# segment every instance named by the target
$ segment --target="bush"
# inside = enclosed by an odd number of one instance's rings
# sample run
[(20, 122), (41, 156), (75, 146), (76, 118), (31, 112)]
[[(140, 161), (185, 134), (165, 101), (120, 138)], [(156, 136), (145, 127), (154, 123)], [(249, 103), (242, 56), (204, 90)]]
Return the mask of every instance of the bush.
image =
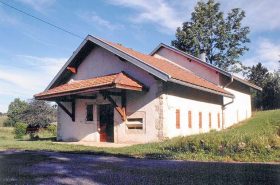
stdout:
[(48, 128), (48, 132), (52, 133), (53, 136), (57, 136), (57, 125), (53, 125), (53, 124), (47, 127)]
[(26, 130), (27, 124), (23, 123), (16, 123), (14, 129), (15, 136), (13, 137), (16, 139), (22, 139), (26, 132)]
[(14, 127), (15, 126), (15, 122), (9, 118), (8, 117), (5, 121), (4, 119), (3, 126), (6, 127), (12, 127), (10, 126)]

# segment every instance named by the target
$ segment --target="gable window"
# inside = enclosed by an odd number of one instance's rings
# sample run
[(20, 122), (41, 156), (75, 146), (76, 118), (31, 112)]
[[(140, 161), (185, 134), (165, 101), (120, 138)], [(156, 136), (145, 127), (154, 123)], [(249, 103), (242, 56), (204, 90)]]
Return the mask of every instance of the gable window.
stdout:
[(209, 127), (211, 130), (211, 113), (209, 113)]
[(218, 121), (218, 128), (220, 128), (220, 113), (218, 113), (217, 115), (218, 119), (217, 117)]
[(199, 127), (201, 130), (202, 126), (202, 112), (199, 112)]
[(180, 129), (180, 110), (178, 109), (176, 109), (176, 129)]
[(188, 111), (188, 127), (191, 128), (192, 128), (192, 120), (191, 111)]
[(87, 109), (86, 121), (93, 121), (93, 106), (94, 105), (91, 104), (87, 105), (86, 109)]

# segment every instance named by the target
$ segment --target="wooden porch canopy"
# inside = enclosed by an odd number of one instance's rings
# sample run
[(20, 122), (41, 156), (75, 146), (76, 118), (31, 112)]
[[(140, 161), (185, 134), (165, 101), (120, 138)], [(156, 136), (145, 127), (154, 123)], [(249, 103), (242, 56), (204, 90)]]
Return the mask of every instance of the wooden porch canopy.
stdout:
[[(149, 88), (143, 84), (135, 80), (131, 77), (123, 72), (119, 72), (121, 73), (112, 74), (104, 76), (83, 80), (79, 80), (77, 81), (71, 80), (67, 83), (53, 88), (38, 94), (34, 95), (34, 99), (40, 100), (55, 101), (72, 119), (72, 121), (75, 121), (75, 99), (97, 99), (96, 95), (94, 96), (86, 96), (83, 94), (89, 94), (100, 93), (103, 97), (103, 98), (108, 100), (115, 108), (120, 114), (123, 120), (127, 119), (126, 118), (125, 110), (126, 106), (126, 90), (141, 91), (148, 91)], [(121, 109), (116, 103), (110, 96), (121, 96), (122, 100)], [(72, 102), (72, 114), (65, 108), (61, 102)], [(114, 89), (114, 90), (119, 88), (120, 92), (109, 92)]]

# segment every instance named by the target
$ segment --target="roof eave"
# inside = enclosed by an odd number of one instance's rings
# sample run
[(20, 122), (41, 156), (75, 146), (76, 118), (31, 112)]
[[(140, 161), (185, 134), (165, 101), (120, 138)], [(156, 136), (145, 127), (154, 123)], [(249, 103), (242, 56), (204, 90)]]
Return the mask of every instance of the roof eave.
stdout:
[(189, 87), (200, 90), (214, 94), (215, 94), (225, 97), (231, 98), (235, 98), (235, 96), (233, 95), (228, 94), (220, 92), (214, 90), (199, 86), (185, 82), (172, 78), (169, 81), (177, 84)]
[(263, 89), (261, 87), (257, 87), (249, 84), (249, 83), (244, 82), (244, 81), (237, 78), (233, 76), (233, 79), (238, 81), (251, 87), (251, 88), (255, 88), (254, 89), (262, 91)]

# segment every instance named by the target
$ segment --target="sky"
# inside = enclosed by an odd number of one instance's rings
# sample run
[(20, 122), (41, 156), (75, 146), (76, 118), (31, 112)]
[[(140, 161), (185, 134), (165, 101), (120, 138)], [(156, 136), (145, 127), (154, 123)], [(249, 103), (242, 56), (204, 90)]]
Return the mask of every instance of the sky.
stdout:
[[(84, 38), (89, 34), (117, 43), (121, 43), (124, 46), (143, 53), (149, 54), (158, 44), (163, 43), (170, 45), (171, 41), (175, 39), (176, 28), (181, 26), (183, 22), (189, 21), (195, 6), (198, 0), (99, 0), (0, 0), (1, 1), (68, 31)], [(30, 17), (6, 6), (0, 3), (0, 112), (7, 112), (9, 104), (16, 98), (23, 100), (31, 99), (33, 95), (42, 92), (52, 80), (59, 70), (77, 48), (83, 40), (79, 38)], [(271, 71), (277, 70), (280, 51), (280, 18), (279, 14), (280, 0), (230, 0), (220, 0), (221, 6), (221, 11), (228, 12), (233, 8), (240, 8), (246, 12), (246, 17), (242, 22), (242, 26), (249, 26), (251, 31), (249, 36), (251, 43), (245, 45), (251, 49), (241, 57), (241, 61), (247, 66), (251, 66), (260, 62)]]

